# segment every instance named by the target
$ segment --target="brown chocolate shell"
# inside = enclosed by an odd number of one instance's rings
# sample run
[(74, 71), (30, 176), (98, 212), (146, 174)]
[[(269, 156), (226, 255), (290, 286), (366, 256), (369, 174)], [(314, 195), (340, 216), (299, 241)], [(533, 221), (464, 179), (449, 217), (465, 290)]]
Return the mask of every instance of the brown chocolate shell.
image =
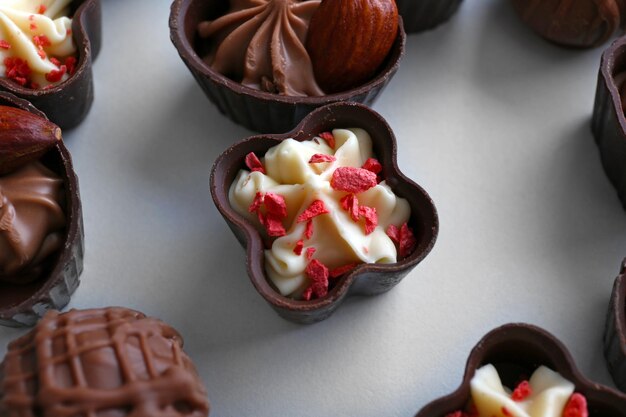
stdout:
[[(54, 260), (47, 275), (32, 283), (24, 285), (16, 285), (0, 281), (0, 325), (15, 327), (22, 326), (33, 326), (49, 309), (61, 309), (69, 303), (71, 296), (79, 285), (79, 277), (83, 269), (84, 243), (83, 218), (78, 183), (69, 152), (61, 140), (42, 159), (43, 164), (55, 171), (63, 180), (65, 185), (67, 223), (64, 244), (58, 255)], [(28, 102), (5, 92), (0, 92), (0, 105), (16, 107), (25, 110), (42, 117), (46, 116)]]
[(8, 79), (0, 77), (0, 91), (5, 91), (13, 94), (30, 102), (47, 116), (53, 122), (63, 129), (67, 129), (77, 126), (88, 114), (94, 99), (92, 64), (100, 51), (101, 43), (101, 7), (100, 0), (74, 0), (71, 5), (73, 15), (72, 30), (78, 53), (78, 62), (75, 73), (66, 81), (46, 89), (32, 89), (23, 87)]
[(219, 110), (234, 122), (256, 131), (265, 133), (274, 132), (285, 132), (293, 128), (308, 114), (315, 109), (328, 104), (339, 102), (356, 102), (371, 106), (398, 70), (400, 61), (404, 54), (406, 35), (400, 18), (397, 38), (387, 58), (378, 74), (370, 82), (349, 91), (317, 97), (293, 97), (273, 94), (246, 87), (213, 70), (203, 62), (200, 43), (197, 33), (198, 24), (225, 14), (228, 3), (220, 0), (175, 0), (172, 5), (169, 24), (171, 40), (185, 63), (209, 99), (217, 106)]
[(463, 0), (396, 0), (398, 10), (403, 19), (405, 31), (409, 34), (421, 32), (432, 29), (448, 21), (457, 11)]
[[(372, 295), (386, 292), (395, 286), (419, 263), (424, 259), (434, 246), (438, 232), (439, 223), (436, 209), (432, 200), (420, 186), (402, 174), (397, 165), (397, 146), (394, 134), (384, 119), (371, 109), (357, 103), (336, 103), (318, 109), (311, 113), (292, 131), (286, 134), (253, 136), (232, 146), (218, 157), (211, 171), (210, 188), (214, 203), (241, 244), (246, 250), (246, 260), (249, 277), (258, 292), (283, 318), (297, 323), (308, 324), (323, 320), (330, 316), (346, 297), (353, 294)], [(409, 202), (411, 209), (409, 225), (414, 231), (417, 239), (417, 247), (409, 256), (393, 264), (362, 264), (341, 278), (335, 287), (325, 297), (309, 301), (296, 300), (283, 296), (272, 287), (265, 274), (264, 244), (261, 235), (255, 226), (240, 215), (231, 207), (228, 196), (230, 187), (240, 169), (245, 168), (244, 159), (250, 151), (262, 156), (272, 147), (289, 138), (301, 141), (309, 139), (320, 133), (341, 127), (356, 127), (365, 129), (371, 136), (375, 153), (383, 167), (383, 176), (395, 193)]]
[(468, 359), (464, 376), (460, 387), (453, 393), (438, 399), (426, 405), (417, 413), (415, 417), (443, 417), (455, 411), (465, 409), (470, 399), (470, 382), (476, 370), (487, 364), (494, 364), (505, 386), (515, 386), (522, 375), (528, 376), (538, 367), (542, 365), (547, 366), (574, 384), (575, 391), (585, 396), (588, 403), (589, 417), (626, 417), (626, 396), (611, 388), (593, 382), (584, 377), (577, 368), (569, 352), (559, 340), (545, 330), (529, 324), (517, 323), (502, 326), (491, 331), (474, 347)]
[(626, 37), (617, 40), (604, 52), (601, 61), (591, 126), (605, 172), (616, 189), (623, 206), (626, 208), (626, 119), (622, 102), (623, 98), (620, 91), (626, 79)]
[(609, 370), (617, 387), (626, 393), (626, 259), (623, 259), (619, 275), (615, 281), (607, 315), (604, 338), (604, 353)]
[(566, 47), (585, 48), (595, 47), (604, 43), (619, 30), (621, 17), (626, 10), (626, 4), (621, 0), (512, 0), (513, 7), (524, 23), (534, 30), (537, 34), (549, 41)]

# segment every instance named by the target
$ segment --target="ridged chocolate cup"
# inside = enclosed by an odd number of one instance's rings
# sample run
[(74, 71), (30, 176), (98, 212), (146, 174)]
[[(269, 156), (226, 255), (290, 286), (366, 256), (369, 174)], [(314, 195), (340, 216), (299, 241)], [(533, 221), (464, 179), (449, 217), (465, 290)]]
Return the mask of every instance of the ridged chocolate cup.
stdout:
[(574, 48), (590, 48), (599, 46), (609, 40), (619, 29), (622, 20), (621, 16), (626, 12), (626, 3), (622, 0), (511, 0), (514, 9), (524, 23), (540, 36), (552, 43), (562, 46)]
[[(0, 325), (15, 327), (34, 325), (50, 309), (61, 309), (69, 303), (71, 296), (79, 285), (79, 277), (83, 269), (84, 243), (84, 237), (82, 211), (77, 178), (73, 168), (70, 153), (61, 141), (42, 158), (42, 162), (48, 167), (61, 176), (64, 182), (66, 205), (65, 211), (67, 220), (63, 246), (55, 257), (46, 275), (32, 283), (24, 285), (18, 285), (6, 283), (0, 283)], [(33, 105), (6, 92), (0, 92), (0, 105), (16, 107), (45, 118), (44, 114), (36, 109)]]
[(72, 30), (78, 53), (78, 61), (75, 73), (64, 82), (46, 89), (32, 89), (23, 87), (8, 79), (0, 77), (0, 90), (11, 93), (30, 102), (53, 122), (63, 129), (69, 129), (78, 125), (87, 115), (92, 105), (94, 97), (92, 62), (98, 55), (101, 45), (101, 7), (100, 0), (74, 0), (71, 5), (73, 13)]
[(619, 274), (615, 281), (607, 315), (604, 337), (604, 353), (607, 363), (608, 368), (617, 387), (626, 393), (626, 259), (623, 259)]
[[(354, 103), (337, 103), (317, 109), (306, 117), (297, 128), (287, 134), (253, 136), (232, 146), (218, 157), (211, 171), (210, 188), (214, 203), (245, 250), (248, 274), (257, 291), (283, 318), (297, 323), (308, 324), (323, 320), (330, 316), (346, 297), (353, 294), (372, 295), (388, 291), (404, 278), (432, 249), (436, 240), (439, 226), (437, 212), (432, 200), (421, 187), (401, 173), (396, 162), (397, 148), (395, 137), (390, 127), (380, 115), (365, 106)], [(374, 151), (383, 167), (383, 175), (389, 185), (397, 195), (408, 200), (412, 211), (408, 226), (413, 228), (418, 242), (415, 250), (407, 257), (394, 264), (362, 264), (341, 278), (334, 288), (325, 297), (309, 301), (296, 300), (283, 296), (272, 286), (265, 273), (264, 243), (259, 230), (250, 222), (235, 211), (229, 201), (229, 190), (238, 172), (245, 167), (244, 158), (250, 152), (255, 152), (259, 156), (263, 155), (272, 147), (289, 138), (301, 141), (309, 139), (320, 133), (336, 128), (363, 128), (371, 135)]]
[(409, 34), (422, 32), (428, 30), (433, 29), (449, 20), (457, 11), (463, 0), (396, 0), (398, 10), (403, 19), (405, 31)]
[(206, 95), (217, 107), (220, 111), (236, 123), (255, 131), (265, 133), (289, 131), (314, 109), (336, 102), (356, 102), (371, 106), (396, 73), (405, 49), (406, 36), (401, 19), (399, 19), (398, 36), (390, 52), (381, 69), (371, 81), (357, 88), (345, 92), (317, 97), (294, 97), (268, 93), (244, 86), (213, 70), (202, 60), (200, 42), (197, 33), (197, 26), (202, 21), (215, 18), (225, 13), (229, 3), (222, 0), (175, 0), (172, 5), (169, 24), (171, 39), (180, 56)]
[(529, 324), (517, 323), (502, 326), (491, 331), (474, 347), (468, 359), (464, 376), (460, 387), (453, 393), (438, 399), (425, 406), (417, 413), (415, 417), (443, 417), (452, 412), (465, 409), (470, 401), (470, 382), (478, 368), (491, 363), (496, 367), (504, 386), (514, 387), (522, 375), (529, 376), (539, 366), (544, 365), (557, 372), (575, 385), (575, 391), (584, 395), (588, 401), (589, 417), (626, 417), (626, 396), (611, 388), (590, 381), (580, 373), (566, 347), (556, 338), (545, 330)]
[(626, 74), (626, 36), (615, 41), (604, 53), (601, 60), (592, 120), (592, 130), (595, 140), (600, 152), (601, 161), (608, 177), (616, 189), (623, 206), (626, 208), (626, 120), (621, 100), (620, 87), (615, 78), (621, 73)]

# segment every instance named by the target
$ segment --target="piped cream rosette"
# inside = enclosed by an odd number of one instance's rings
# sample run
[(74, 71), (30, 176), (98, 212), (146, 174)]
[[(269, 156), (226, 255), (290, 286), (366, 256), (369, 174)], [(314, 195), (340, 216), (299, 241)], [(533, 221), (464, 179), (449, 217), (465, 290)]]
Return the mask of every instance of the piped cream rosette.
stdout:
[[(230, 203), (239, 213), (262, 228), (256, 215), (248, 211), (258, 193), (274, 193), (284, 197), (287, 209), (287, 215), (283, 222), (287, 233), (273, 241), (271, 248), (265, 251), (266, 271), (270, 279), (282, 295), (298, 297), (310, 283), (305, 271), (311, 257), (307, 257), (307, 250), (315, 249), (312, 257), (332, 269), (353, 263), (394, 263), (398, 260), (396, 247), (386, 232), (388, 225), (400, 225), (409, 221), (410, 207), (407, 201), (396, 196), (389, 186), (383, 181), (356, 196), (360, 205), (375, 208), (379, 223), (368, 235), (364, 229), (363, 220), (354, 222), (348, 211), (344, 210), (340, 202), (348, 193), (334, 189), (331, 185), (332, 174), (339, 167), (351, 167), (360, 168), (370, 158), (374, 158), (370, 135), (364, 129), (335, 129), (332, 133), (335, 139), (335, 150), (321, 137), (301, 142), (289, 138), (266, 152), (263, 161), (266, 173), (240, 170), (229, 192)], [(304, 248), (299, 255), (293, 250), (305, 234), (306, 223), (295, 220), (316, 200), (321, 200), (329, 212), (313, 218), (313, 233), (309, 239), (304, 239)], [(311, 163), (311, 157), (319, 154), (334, 156), (335, 160), (330, 162)]]
[(8, 73), (16, 64), (7, 65), (7, 58), (19, 59), (25, 62), (30, 70), (27, 87), (37, 86), (42, 87), (64, 81), (69, 77), (69, 71), (61, 71), (61, 66), (54, 63), (51, 59), (62, 59), (72, 56), (76, 53), (76, 49), (71, 32), (72, 20), (68, 17), (71, 0), (0, 0), (0, 76), (8, 76), (13, 79), (24, 78), (25, 67), (21, 66), (20, 75), (11, 77)]

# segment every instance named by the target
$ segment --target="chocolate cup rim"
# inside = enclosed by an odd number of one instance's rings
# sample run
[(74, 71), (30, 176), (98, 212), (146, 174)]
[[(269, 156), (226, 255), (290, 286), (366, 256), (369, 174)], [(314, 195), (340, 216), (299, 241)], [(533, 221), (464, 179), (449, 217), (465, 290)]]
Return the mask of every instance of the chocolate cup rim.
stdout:
[(60, 92), (79, 81), (78, 75), (86, 71), (91, 71), (91, 63), (97, 56), (99, 52), (99, 48), (92, 49), (91, 41), (85, 28), (86, 12), (93, 7), (97, 7), (100, 0), (84, 0), (72, 17), (72, 32), (77, 38), (77, 48), (79, 55), (78, 66), (74, 75), (70, 76), (67, 80), (63, 82), (46, 89), (32, 89), (21, 86), (4, 77), (0, 77), (0, 89), (19, 96), (28, 101), (33, 97), (37, 98), (55, 95)]
[[(25, 300), (18, 304), (7, 308), (0, 306), (0, 319), (10, 321), (18, 314), (29, 311), (35, 304), (45, 299), (47, 295), (65, 279), (64, 269), (70, 259), (74, 257), (72, 248), (78, 244), (82, 246), (84, 239), (81, 232), (82, 214), (82, 206), (79, 195), (78, 179), (74, 170), (71, 156), (63, 141), (59, 141), (54, 148), (58, 154), (68, 180), (66, 185), (67, 189), (66, 195), (70, 195), (70, 200), (67, 205), (71, 205), (67, 218), (71, 220), (67, 227), (65, 243), (57, 260), (46, 278), (46, 282), (41, 287)], [(46, 115), (26, 100), (15, 96), (11, 93), (0, 91), (0, 105), (8, 105), (3, 103), (8, 103), (12, 106), (32, 113), (43, 118), (47, 119)], [(83, 269), (79, 269), (75, 278), (78, 283)], [(14, 325), (23, 326), (23, 323), (14, 321)], [(43, 312), (36, 312), (40, 318)], [(55, 306), (55, 308), (61, 308), (65, 306)]]
[[(606, 343), (612, 338), (617, 337), (620, 359), (626, 361), (626, 258), (622, 262), (619, 274), (615, 280), (612, 291), (607, 318), (605, 345), (605, 355), (609, 369), (617, 385), (619, 379), (614, 376), (616, 369), (614, 369), (610, 360), (612, 358), (606, 355), (609, 351)], [(611, 318), (614, 324), (611, 327)]]
[(622, 105), (620, 96), (619, 87), (615, 82), (615, 77), (613, 73), (615, 66), (615, 62), (617, 57), (626, 53), (626, 36), (623, 36), (614, 41), (603, 53), (601, 58), (600, 71), (610, 95), (614, 108), (621, 111), (616, 111), (622, 135), (626, 135), (626, 119)]
[(184, 61), (198, 73), (203, 75), (219, 87), (228, 89), (238, 94), (256, 99), (268, 103), (277, 102), (289, 105), (312, 105), (321, 106), (338, 102), (351, 101), (353, 97), (364, 94), (376, 88), (381, 88), (397, 71), (405, 53), (407, 33), (404, 29), (402, 16), (398, 15), (398, 35), (387, 57), (388, 62), (383, 69), (369, 81), (357, 87), (343, 92), (317, 96), (288, 96), (270, 93), (245, 86), (211, 69), (194, 50), (193, 45), (189, 44), (184, 32), (185, 28), (184, 19), (190, 7), (190, 3), (201, 0), (174, 0), (171, 6), (169, 23), (170, 29), (170, 39)]
[(544, 353), (549, 358), (553, 365), (552, 369), (574, 384), (576, 392), (584, 391), (591, 408), (596, 401), (621, 406), (626, 417), (626, 396), (613, 388), (592, 382), (579, 371), (571, 354), (564, 344), (548, 331), (534, 325), (523, 323), (509, 323), (496, 328), (489, 332), (473, 347), (468, 357), (462, 382), (456, 390), (450, 394), (441, 397), (426, 404), (414, 417), (444, 417), (447, 412), (453, 412), (466, 406), (470, 398), (470, 382), (477, 369), (486, 364), (485, 360), (489, 353), (499, 345), (517, 341), (532, 344)]
[[(335, 103), (318, 108), (305, 117), (300, 124), (291, 131), (283, 134), (262, 134), (249, 137), (231, 146), (217, 158), (211, 170), (210, 181), (210, 189), (213, 200), (217, 208), (223, 216), (246, 235), (246, 259), (248, 275), (256, 289), (268, 303), (277, 308), (300, 312), (311, 312), (322, 309), (345, 298), (353, 284), (363, 275), (369, 273), (381, 274), (402, 272), (412, 269), (428, 255), (434, 246), (438, 235), (439, 225), (437, 210), (431, 198), (423, 188), (402, 173), (397, 164), (397, 143), (392, 130), (383, 117), (368, 107), (357, 103)], [(353, 108), (374, 120), (383, 126), (388, 135), (383, 138), (372, 137), (372, 142), (382, 147), (389, 147), (391, 156), (389, 161), (382, 162), (393, 178), (410, 186), (427, 206), (433, 222), (425, 225), (425, 229), (430, 229), (430, 233), (424, 232), (425, 237), (430, 236), (429, 240), (421, 240), (418, 246), (410, 256), (392, 264), (360, 264), (350, 272), (344, 275), (327, 296), (309, 301), (295, 300), (282, 295), (271, 287), (265, 274), (262, 261), (264, 248), (262, 236), (255, 226), (233, 209), (230, 205), (228, 197), (230, 184), (217, 184), (216, 173), (221, 170), (226, 171), (228, 167), (224, 165), (224, 158), (232, 153), (246, 155), (248, 143), (268, 139), (273, 142), (266, 150), (286, 139), (303, 140), (320, 131), (315, 129), (318, 114), (331, 112), (338, 108)], [(333, 123), (342, 123), (337, 118)], [(412, 211), (411, 218), (416, 215)]]

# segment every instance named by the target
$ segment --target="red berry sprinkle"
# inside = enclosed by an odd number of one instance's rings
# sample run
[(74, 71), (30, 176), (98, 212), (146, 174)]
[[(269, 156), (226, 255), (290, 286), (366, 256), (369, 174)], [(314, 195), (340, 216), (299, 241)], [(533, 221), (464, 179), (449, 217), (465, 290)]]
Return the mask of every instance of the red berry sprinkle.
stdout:
[(77, 59), (76, 57), (70, 56), (65, 60), (65, 64), (67, 68), (67, 70), (70, 75), (74, 75), (76, 71), (77, 63)]
[(318, 135), (318, 136), (326, 141), (329, 147), (332, 147), (330, 148), (335, 149), (336, 144), (334, 136), (331, 132), (323, 132)]
[[(272, 193), (266, 193), (256, 192), (254, 199), (248, 209), (249, 212), (256, 212), (260, 222), (266, 229), (267, 235), (274, 237), (284, 236), (287, 232), (281, 222), (287, 215), (287, 209), (284, 197), (278, 194)], [(261, 206), (265, 206), (265, 215), (261, 210)]]
[(311, 280), (311, 284), (309, 288), (313, 289), (312, 290), (312, 294), (319, 298), (324, 297), (328, 292), (328, 283), (329, 271), (327, 267), (319, 261), (315, 259), (310, 262), (306, 268), (305, 273), (307, 277)]
[(335, 157), (331, 155), (321, 154), (314, 154), (310, 159), (308, 163), (310, 164), (319, 163), (332, 162), (337, 161)]
[(305, 254), (306, 259), (310, 261), (313, 257), (316, 251), (316, 249), (312, 247), (308, 247)]
[(331, 181), (331, 186), (336, 190), (356, 194), (367, 191), (369, 189), (377, 185), (377, 176), (372, 172), (361, 168), (349, 167), (339, 167), (334, 172)]
[(305, 232), (305, 238), (307, 239), (311, 239), (314, 230), (313, 228), (313, 224), (312, 220), (310, 220), (306, 223)]
[(266, 174), (266, 172), (261, 162), (256, 155), (252, 152), (251, 152), (246, 155), (245, 159), (245, 163), (248, 168), (253, 172), (257, 171), (263, 173), (261, 174)]
[(302, 253), (304, 245), (304, 241), (303, 240), (299, 240), (296, 244), (293, 250), (294, 253), (298, 256), (300, 256)]
[(6, 77), (12, 80), (22, 86), (25, 86), (28, 82), (32, 71), (26, 61), (16, 57), (6, 57), (3, 62), (5, 66), (6, 70)]
[(47, 7), (45, 5), (41, 4), (38, 9), (38, 13), (40, 14), (44, 14), (47, 10)]
[(358, 201), (357, 197), (353, 194), (348, 194), (341, 199), (340, 202), (341, 205), (344, 210), (349, 212), (351, 219), (355, 222), (359, 222), (359, 208)]
[(271, 213), (267, 213), (265, 217), (264, 225), (266, 229), (267, 234), (272, 237), (278, 237), (286, 235), (286, 231), (282, 223), (282, 218)]
[(375, 208), (366, 206), (359, 206), (359, 216), (365, 218), (365, 234), (368, 235), (372, 233), (378, 225), (378, 221), (377, 212)]
[(54, 57), (52, 57), (49, 59), (52, 64), (58, 67), (62, 66), (61, 65), (61, 62), (56, 58)]
[(409, 228), (407, 223), (404, 223), (399, 230), (394, 224), (389, 226), (386, 232), (390, 238), (398, 247), (399, 257), (403, 258), (409, 255), (415, 248), (417, 241), (414, 235), (412, 230)]
[(4, 49), (7, 50), (11, 49), (11, 45), (8, 41), (4, 40), (0, 40), (0, 49)]
[(507, 416), (508, 417), (512, 416), (512, 415), (509, 410), (505, 407), (503, 406), (501, 409), (503, 415)]
[(283, 218), (287, 217), (287, 208), (285, 198), (281, 195), (269, 192), (265, 194), (264, 203), (268, 214), (273, 214), (278, 217)]
[(313, 288), (309, 286), (302, 294), (302, 300), (306, 301), (310, 301), (313, 292)]
[(46, 74), (45, 79), (46, 77), (46, 80), (52, 83), (59, 82), (66, 73), (67, 71), (67, 67), (63, 65), (59, 67), (59, 70), (53, 70)]
[(363, 164), (362, 168), (372, 172), (376, 174), (378, 174), (382, 172), (382, 166), (378, 160), (374, 158), (370, 158), (366, 160), (367, 161)]
[(35, 31), (37, 29), (37, 25), (35, 23), (31, 23), (29, 26), (29, 27), (31, 31)]
[(457, 411), (450, 413), (445, 416), (446, 417), (466, 417), (466, 414), (464, 412), (460, 411)]
[(333, 278), (337, 278), (349, 272), (355, 268), (358, 264), (356, 263), (351, 263), (346, 265), (338, 267), (330, 271), (330, 277)]
[(47, 55), (46, 54), (44, 50), (43, 49), (39, 49), (37, 52), (37, 53), (41, 59), (45, 59)]
[(296, 222), (299, 223), (308, 221), (313, 218), (323, 214), (330, 213), (322, 200), (314, 200), (309, 207), (296, 218)]
[(511, 396), (512, 400), (518, 402), (525, 400), (526, 398), (532, 394), (532, 389), (528, 381), (524, 380), (515, 388)]
[(39, 48), (47, 47), (52, 45), (50, 40), (49, 39), (46, 35), (36, 35), (34, 36), (33, 37), (33, 43)]
[(582, 394), (578, 393), (573, 393), (566, 405), (562, 415), (564, 417), (588, 417), (589, 413), (588, 414), (587, 402), (586, 398)]
[(264, 194), (260, 192), (257, 192), (254, 198), (252, 204), (249, 206), (248, 210), (250, 213), (258, 211), (263, 204), (264, 202)]

